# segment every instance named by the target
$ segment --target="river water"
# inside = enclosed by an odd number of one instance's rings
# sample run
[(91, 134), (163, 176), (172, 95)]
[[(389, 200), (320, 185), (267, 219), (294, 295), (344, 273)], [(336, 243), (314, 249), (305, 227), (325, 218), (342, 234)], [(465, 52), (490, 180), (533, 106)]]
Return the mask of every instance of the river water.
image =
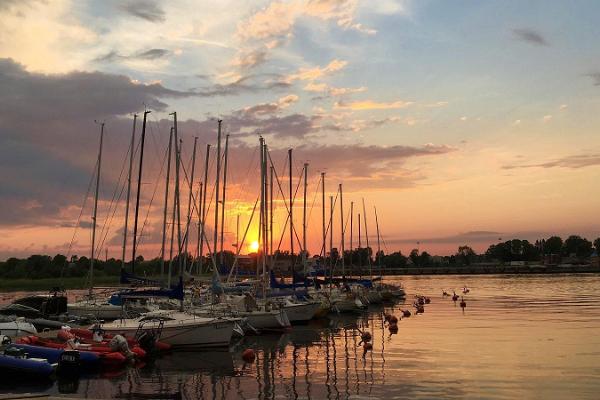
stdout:
[[(166, 355), (142, 367), (82, 377), (78, 383), (0, 383), (0, 392), (35, 392), (94, 398), (111, 398), (319, 399), (373, 398), (424, 399), (440, 398), (473, 399), (600, 399), (600, 275), (493, 276), (420, 276), (385, 279), (402, 282), (408, 294), (406, 304), (401, 303), (370, 307), (369, 311), (354, 315), (338, 315), (303, 326), (296, 326), (288, 334), (247, 337), (232, 345), (229, 351), (185, 352)], [(384, 312), (400, 316), (400, 309), (412, 308), (413, 295), (418, 293), (432, 297), (423, 314), (401, 319), (398, 334), (390, 334), (383, 321)], [(442, 297), (442, 290), (458, 292), (465, 284), (472, 290), (464, 297), (467, 304), (464, 310), (447, 297)], [(364, 354), (360, 342), (360, 330), (372, 332), (373, 350)], [(247, 348), (255, 349), (257, 356), (255, 364), (244, 364), (240, 353)]]

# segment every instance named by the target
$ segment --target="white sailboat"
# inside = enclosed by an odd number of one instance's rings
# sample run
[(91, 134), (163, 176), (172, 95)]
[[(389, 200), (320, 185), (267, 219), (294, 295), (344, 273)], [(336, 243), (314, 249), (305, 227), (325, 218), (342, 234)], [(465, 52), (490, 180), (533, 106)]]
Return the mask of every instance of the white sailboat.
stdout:
[(190, 313), (167, 311), (161, 311), (147, 314), (137, 319), (122, 319), (103, 324), (102, 329), (109, 333), (116, 334), (123, 334), (129, 337), (133, 337), (139, 332), (158, 333), (160, 340), (177, 348), (221, 347), (229, 346), (237, 320), (232, 318), (213, 318), (196, 316)]

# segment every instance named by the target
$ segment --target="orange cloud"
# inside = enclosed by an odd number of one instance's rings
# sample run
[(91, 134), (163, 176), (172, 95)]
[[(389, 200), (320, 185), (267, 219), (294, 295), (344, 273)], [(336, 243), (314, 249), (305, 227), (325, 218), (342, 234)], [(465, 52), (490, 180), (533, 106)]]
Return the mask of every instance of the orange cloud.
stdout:
[(378, 102), (371, 100), (363, 100), (365, 101), (343, 102), (335, 102), (335, 108), (343, 109), (362, 110), (385, 109), (393, 109), (406, 108), (414, 103), (400, 100), (392, 102)]

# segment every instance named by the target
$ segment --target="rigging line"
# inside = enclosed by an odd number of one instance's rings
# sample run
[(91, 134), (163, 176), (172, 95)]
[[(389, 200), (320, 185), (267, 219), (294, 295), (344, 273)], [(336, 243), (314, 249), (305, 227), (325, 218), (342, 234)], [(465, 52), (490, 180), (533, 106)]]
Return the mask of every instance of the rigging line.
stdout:
[[(110, 228), (110, 224), (116, 212), (117, 208), (125, 187), (125, 180), (123, 180), (123, 188), (122, 186), (117, 200), (115, 203), (115, 199), (121, 185), (121, 181), (129, 156), (131, 150), (131, 144), (130, 144), (124, 158), (120, 173), (111, 199), (107, 213), (107, 217), (104, 221), (101, 229), (99, 237), (103, 239), (99, 242), (101, 243), (96, 250), (99, 255), (101, 251)], [(111, 209), (112, 211), (112, 217), (111, 214)]]
[[(286, 202), (285, 201), (285, 196), (282, 189), (280, 181), (275, 168), (274, 167), (274, 172), (277, 183), (280, 190), (281, 195), (282, 193), (283, 202), (286, 208), (286, 210), (289, 216), (290, 211), (288, 206)], [(295, 226), (293, 229), (301, 251), (304, 250), (301, 243), (297, 232), (295, 228)], [(297, 192), (298, 192), (301, 180), (299, 178), (295, 193), (294, 194), (293, 199), (295, 199)], [(267, 155), (268, 155), (271, 166), (274, 166), (270, 155), (270, 152), (267, 148)], [(304, 167), (301, 171), (303, 172)]]
[[(73, 234), (66, 253), (66, 257), (68, 261), (68, 259), (72, 249), (73, 244), (74, 244), (77, 231), (79, 227), (84, 210), (88, 200), (92, 185), (94, 179), (96, 175), (98, 161), (96, 158), (96, 162), (94, 166), (94, 171), (90, 177), (90, 181), (89, 181), (87, 190), (85, 195), (83, 201), (77, 221), (74, 228)], [(67, 260), (64, 264), (66, 265)], [(62, 269), (61, 274), (62, 276)], [(63, 268), (64, 270), (64, 265)]]
[(310, 223), (312, 212), (313, 209), (316, 201), (316, 198), (319, 193), (320, 185), (322, 177), (320, 175), (316, 188), (315, 193), (311, 206), (309, 210), (309, 214), (307, 220), (307, 225), (310, 225)]
[(166, 162), (168, 151), (168, 147), (165, 151), (161, 165), (161, 168), (155, 182), (154, 186), (154, 190), (148, 206), (146, 215), (140, 231), (139, 240), (134, 245), (137, 253), (137, 251), (143, 239), (144, 230), (147, 224), (152, 205), (163, 173)]

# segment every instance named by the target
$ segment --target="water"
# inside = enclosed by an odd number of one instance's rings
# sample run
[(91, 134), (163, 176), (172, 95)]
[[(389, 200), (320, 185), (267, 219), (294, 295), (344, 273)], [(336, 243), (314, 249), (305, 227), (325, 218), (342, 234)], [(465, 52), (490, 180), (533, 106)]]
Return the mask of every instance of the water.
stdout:
[[(406, 398), (415, 399), (447, 398), (466, 399), (598, 399), (600, 391), (600, 275), (545, 276), (433, 276), (405, 277), (401, 279), (408, 293), (407, 303), (374, 307), (361, 314), (336, 316), (304, 326), (296, 326), (289, 334), (248, 337), (234, 344), (229, 351), (190, 352), (170, 354), (142, 367), (84, 377), (78, 383), (0, 384), (0, 392), (39, 392), (100, 398), (149, 398), (286, 399)], [(401, 320), (397, 334), (391, 335), (382, 320), (383, 312), (400, 315), (399, 308), (410, 308), (415, 292), (432, 298), (424, 314)], [(465, 298), (467, 305), (464, 311), (449, 298), (441, 296), (442, 290), (460, 290), (465, 284), (472, 290)], [(372, 332), (374, 350), (363, 355), (359, 330)], [(244, 365), (240, 353), (247, 348), (255, 349), (258, 357), (254, 364)]]

